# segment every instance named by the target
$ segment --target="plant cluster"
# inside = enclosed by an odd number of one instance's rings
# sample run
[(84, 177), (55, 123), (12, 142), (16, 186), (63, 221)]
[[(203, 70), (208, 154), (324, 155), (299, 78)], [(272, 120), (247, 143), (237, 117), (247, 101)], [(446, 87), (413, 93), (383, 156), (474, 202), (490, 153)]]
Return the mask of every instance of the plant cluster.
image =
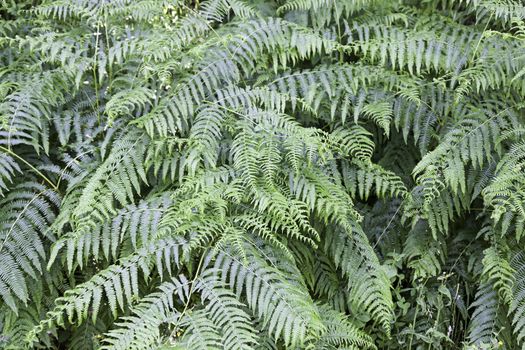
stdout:
[(0, 347), (8, 349), (320, 349), (525, 349), (525, 3), (517, 0), (0, 0)]

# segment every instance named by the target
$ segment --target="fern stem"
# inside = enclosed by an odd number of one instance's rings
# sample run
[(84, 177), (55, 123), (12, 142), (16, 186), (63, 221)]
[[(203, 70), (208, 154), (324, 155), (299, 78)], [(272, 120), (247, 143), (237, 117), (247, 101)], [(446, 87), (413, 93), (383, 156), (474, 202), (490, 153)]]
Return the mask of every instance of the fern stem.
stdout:
[(37, 194), (33, 196), (33, 198), (25, 204), (24, 208), (19, 212), (16, 218), (10, 225), (9, 231), (7, 233), (0, 246), (0, 252), (2, 251), (6, 243), (13, 232), (16, 223), (20, 220), (22, 216), (25, 212), (35, 200), (43, 194), (47, 189), (44, 189)]
[(405, 199), (401, 202), (396, 210), (390, 219), (387, 225), (383, 230), (377, 239), (373, 246), (373, 249), (375, 249), (386, 232), (399, 212), (402, 206)]
[(21, 161), (29, 167), (33, 171), (37, 174), (44, 180), (56, 191), (58, 190), (58, 185), (56, 185), (40, 171), (28, 162), (23, 158), (14, 152), (9, 149), (2, 146), (0, 146), (0, 150), (2, 150), (15, 157)]
[(191, 283), (190, 289), (184, 307), (177, 320), (171, 333), (169, 338), (172, 338), (175, 334), (183, 317), (188, 309), (191, 299), (191, 297), (193, 294), (197, 280), (200, 276), (200, 271), (202, 267), (206, 254), (202, 253), (200, 258), (195, 275)]
[(95, 46), (95, 50), (93, 60), (93, 70), (92, 68), (93, 76), (93, 82), (95, 91), (97, 120), (98, 120), (99, 126), (101, 122), (100, 115), (100, 108), (99, 93), (99, 89), (96, 69), (98, 65), (97, 63), (98, 61), (97, 57), (99, 54), (99, 42), (100, 32), (99, 34), (100, 26), (100, 21), (97, 21), (96, 33)]
[(58, 189), (60, 185), (60, 183), (62, 179), (65, 174), (67, 168), (75, 162), (81, 157), (89, 153), (91, 153), (95, 150), (89, 150), (85, 152), (83, 152), (81, 153), (74, 158), (70, 160), (62, 170), (59, 177), (56, 185), (56, 189)]
[(482, 32), (475, 48), (473, 52), (472, 57), (474, 59), (476, 54), (478, 50), (482, 40), (488, 28), (490, 21), (491, 20), (494, 13), (495, 12), (491, 12), (491, 14), (488, 19), (486, 24)]
[[(414, 336), (418, 313), (419, 313), (419, 304), (417, 301), (416, 304), (413, 320), (411, 326), (410, 326), (412, 331), (409, 343), (408, 350), (411, 350)], [(421, 297), (424, 286), (425, 287), (427, 280), (423, 283), (423, 284), (418, 286), (419, 292), (416, 300), (417, 300)]]

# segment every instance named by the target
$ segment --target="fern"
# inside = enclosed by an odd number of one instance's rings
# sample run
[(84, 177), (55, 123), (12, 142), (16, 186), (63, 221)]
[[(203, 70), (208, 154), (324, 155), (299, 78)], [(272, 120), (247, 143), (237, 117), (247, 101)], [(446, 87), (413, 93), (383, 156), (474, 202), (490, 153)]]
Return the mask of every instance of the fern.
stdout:
[[(469, 328), (469, 333), (468, 340), (470, 344), (480, 347), (492, 345), (499, 346), (495, 344), (493, 340), (507, 336), (505, 328), (506, 327), (504, 313), (501, 305), (494, 290), (490, 284), (485, 283), (480, 286), (476, 295), (476, 301), (472, 305), (474, 310)], [(509, 341), (509, 337), (505, 340)]]
[(330, 238), (326, 243), (326, 248), (332, 256), (336, 265), (341, 267), (343, 273), (348, 280), (348, 288), (350, 292), (350, 298), (356, 306), (365, 309), (384, 329), (388, 335), (390, 331), (390, 324), (392, 317), (392, 299), (388, 280), (384, 271), (362, 231), (356, 228), (349, 227), (350, 231), (346, 231), (333, 232)]
[(509, 311), (511, 313), (513, 313), (512, 323), (513, 329), (513, 333), (515, 334), (518, 343), (523, 344), (522, 340), (525, 335), (524, 332), (524, 324), (525, 324), (523, 316), (524, 309), (523, 306), (523, 282), (524, 284), (523, 275), (523, 256), (521, 252), (515, 254), (511, 263), (512, 268), (516, 271), (514, 275), (515, 283), (513, 287), (513, 291), (512, 300), (510, 304)]
[[(283, 337), (285, 344), (296, 345), (304, 342), (308, 334), (316, 334), (311, 332), (318, 332), (323, 328), (318, 311), (307, 293), (304, 283), (289, 271), (281, 271), (267, 262), (256, 249), (258, 247), (246, 247), (250, 263), (244, 267), (242, 260), (227, 251), (219, 255), (215, 264), (223, 281), (231, 287), (237, 295), (245, 293), (248, 306), (252, 309), (257, 316), (263, 320), (263, 325), (274, 338)], [(297, 272), (297, 266), (291, 268)]]
[[(0, 191), (9, 190), (9, 185), (13, 183), (13, 180), (17, 173), (21, 173), (21, 169), (17, 162), (7, 153), (2, 153), (1, 155), (0, 176), (1, 174), (0, 181)], [(4, 192), (0, 192), (1, 196)]]
[(0, 348), (140, 349), (153, 348), (202, 349), (392, 349), (520, 348), (525, 343), (523, 293), (524, 173), (525, 15), (523, 2), (516, 0), (291, 0), (147, 0), (129, 1), (0, 0)]
[(60, 203), (60, 198), (57, 193), (37, 183), (30, 182), (20, 184), (2, 200), (2, 212), (1, 219), (2, 223), (0, 253), (5, 264), (0, 275), (0, 292), (5, 303), (16, 312), (18, 304), (14, 298), (25, 304), (31, 298), (27, 278), (37, 279), (43, 269), (42, 264), (46, 256), (44, 241), (48, 233), (50, 223), (55, 219), (55, 209)]
[(116, 324), (117, 328), (115, 328), (108, 333), (103, 349), (140, 349), (146, 344), (152, 346), (157, 343), (160, 338), (159, 327), (162, 323), (168, 322), (176, 317), (178, 313), (175, 308), (174, 296), (176, 296), (182, 301), (186, 301), (189, 293), (189, 281), (182, 275), (169, 282), (165, 282), (159, 286), (159, 292), (155, 292), (148, 295), (141, 299), (140, 303), (133, 308), (133, 316), (125, 316)]

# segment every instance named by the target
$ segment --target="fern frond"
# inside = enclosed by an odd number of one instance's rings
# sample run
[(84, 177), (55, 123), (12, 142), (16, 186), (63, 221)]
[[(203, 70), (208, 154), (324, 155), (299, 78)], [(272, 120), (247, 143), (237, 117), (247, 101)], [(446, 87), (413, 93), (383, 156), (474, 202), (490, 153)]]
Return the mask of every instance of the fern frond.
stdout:
[(115, 202), (123, 206), (129, 204), (133, 199), (135, 193), (140, 193), (142, 183), (147, 183), (146, 176), (143, 165), (143, 160), (147, 138), (143, 133), (132, 132), (124, 136), (115, 143), (109, 156), (86, 183), (78, 200), (77, 206), (71, 214), (74, 229), (79, 232), (93, 229), (98, 224), (110, 219), (116, 213)]
[(22, 172), (20, 167), (16, 161), (7, 153), (2, 152), (0, 155), (0, 196), (4, 195), (3, 191), (7, 190), (9, 189), (9, 185), (13, 183), (13, 180), (16, 174)]
[(55, 218), (56, 209), (60, 204), (60, 196), (55, 192), (38, 183), (32, 182), (18, 184), (0, 203), (2, 210), (0, 214), (0, 256), (3, 266), (0, 270), (0, 294), (3, 300), (15, 313), (17, 309), (17, 299), (25, 304), (29, 299), (31, 294), (27, 278), (38, 279), (42, 272), (42, 264), (46, 256), (46, 249), (43, 241), (49, 233), (49, 229)]
[(492, 217), (496, 224), (501, 223), (502, 227), (501, 230), (504, 235), (507, 231), (511, 220), (515, 217), (517, 240), (523, 235), (523, 223), (525, 219), (525, 208), (523, 208), (523, 201), (521, 200), (523, 189), (523, 177), (520, 172), (524, 164), (522, 160), (525, 149), (525, 143), (519, 142), (511, 146), (510, 150), (501, 160), (498, 164), (496, 170), (496, 175), (491, 183), (482, 192), (485, 203), (493, 207)]
[(169, 322), (179, 315), (176, 306), (177, 301), (181, 302), (185, 302), (189, 296), (189, 287), (190, 283), (182, 274), (179, 277), (163, 283), (158, 287), (159, 291), (150, 294), (141, 299), (140, 303), (133, 307), (132, 311), (134, 315), (123, 317), (120, 321), (115, 323), (115, 327), (108, 333), (104, 344), (101, 348), (107, 350), (141, 349), (154, 346), (160, 340), (159, 327), (162, 323)]
[(66, 321), (80, 324), (90, 316), (95, 322), (102, 304), (103, 297), (114, 317), (118, 315), (118, 309), (122, 310), (133, 304), (134, 300), (139, 296), (139, 289), (138, 280), (140, 271), (146, 280), (152, 272), (151, 265), (155, 261), (157, 269), (161, 272), (173, 264), (178, 265), (182, 256), (182, 252), (187, 242), (180, 238), (169, 238), (154, 242), (132, 254), (122, 259), (119, 263), (102, 270), (85, 282), (70, 290), (61, 297), (56, 299), (54, 308), (48, 312), (45, 319), (26, 336), (27, 342), (33, 342), (43, 330), (53, 324), (64, 325)]
[[(305, 343), (308, 334), (314, 334), (323, 328), (318, 311), (311, 299), (299, 275), (278, 269), (268, 263), (260, 253), (252, 246), (245, 247), (248, 257), (248, 262), (245, 266), (243, 260), (226, 251), (220, 252), (216, 260), (215, 267), (220, 273), (221, 279), (231, 287), (237, 295), (244, 293), (248, 305), (263, 322), (264, 326), (274, 338), (281, 338), (286, 344), (294, 346)], [(282, 261), (283, 265), (293, 263), (289, 261)]]
[(469, 326), (468, 337), (469, 344), (479, 347), (487, 346), (493, 342), (492, 340), (496, 338), (501, 338), (504, 332), (504, 327), (506, 326), (502, 305), (498, 299), (497, 294), (490, 283), (482, 283), (479, 287), (476, 293), (476, 299), (471, 305), (474, 310)]
[(513, 256), (510, 265), (514, 270), (514, 284), (512, 290), (512, 300), (509, 309), (509, 314), (513, 314), (512, 320), (513, 332), (517, 339), (517, 342), (523, 345), (523, 340), (525, 337), (525, 300), (524, 296), (525, 286), (525, 280), (524, 276), (525, 272), (525, 258), (523, 252), (520, 251)]
[(357, 328), (347, 317), (325, 305), (320, 305), (319, 307), (323, 322), (326, 328), (326, 332), (323, 333), (315, 345), (315, 349), (345, 348), (368, 349), (376, 349), (371, 337)]
[(364, 162), (355, 160), (351, 162), (343, 162), (343, 182), (353, 196), (366, 200), (372, 192), (372, 189), (375, 189), (375, 195), (380, 198), (388, 196), (393, 196), (406, 197), (408, 194), (407, 189), (403, 182), (397, 175), (390, 171), (384, 169), (379, 165), (368, 162)]
[(236, 299), (236, 295), (231, 291), (224, 288), (215, 271), (210, 270), (203, 273), (202, 278), (197, 284), (196, 289), (200, 291), (202, 300), (205, 305), (205, 309), (211, 320), (220, 331), (222, 336), (221, 342), (222, 348), (233, 349), (251, 349), (253, 345), (257, 343), (257, 338), (255, 335), (255, 330), (251, 323), (250, 316), (244, 311), (245, 305)]
[(408, 266), (414, 270), (414, 279), (419, 279), (438, 276), (442, 269), (446, 256), (446, 247), (444, 247), (442, 237), (438, 240), (435, 240), (429, 231), (429, 227), (422, 222), (418, 222), (411, 230), (406, 240), (403, 252), (408, 257)]
[(505, 257), (503, 252), (499, 248), (497, 244), (495, 246), (488, 248), (484, 251), (483, 266), (483, 275), (487, 276), (487, 277), (492, 284), (494, 289), (496, 290), (503, 301), (508, 304), (512, 301), (512, 292), (514, 277), (514, 271), (509, 262)]
[(65, 249), (66, 261), (69, 270), (72, 270), (74, 263), (81, 268), (87, 263), (89, 258), (99, 260), (102, 255), (106, 260), (117, 259), (120, 243), (128, 240), (133, 248), (147, 246), (152, 239), (156, 236), (163, 214), (172, 202), (168, 197), (161, 197), (141, 202), (137, 206), (133, 205), (129, 205), (122, 209), (109, 221), (95, 227), (89, 231), (76, 231), (70, 232), (63, 236), (56, 242), (52, 248), (47, 268), (51, 267), (60, 251)]
[(332, 257), (336, 265), (341, 268), (348, 281), (348, 287), (350, 294), (350, 299), (356, 306), (361, 308), (367, 312), (375, 322), (379, 323), (387, 335), (390, 334), (393, 304), (390, 289), (390, 282), (377, 257), (364, 234), (358, 226), (354, 226), (348, 225), (348, 229), (339, 231), (330, 232), (325, 244), (325, 249)]

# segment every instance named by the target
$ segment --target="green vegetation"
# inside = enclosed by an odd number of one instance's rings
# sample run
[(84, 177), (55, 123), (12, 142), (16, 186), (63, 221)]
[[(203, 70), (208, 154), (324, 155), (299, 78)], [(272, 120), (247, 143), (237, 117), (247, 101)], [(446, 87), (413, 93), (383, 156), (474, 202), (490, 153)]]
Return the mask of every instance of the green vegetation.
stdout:
[(525, 349), (525, 3), (517, 0), (0, 0), (0, 347), (8, 349), (410, 349)]

